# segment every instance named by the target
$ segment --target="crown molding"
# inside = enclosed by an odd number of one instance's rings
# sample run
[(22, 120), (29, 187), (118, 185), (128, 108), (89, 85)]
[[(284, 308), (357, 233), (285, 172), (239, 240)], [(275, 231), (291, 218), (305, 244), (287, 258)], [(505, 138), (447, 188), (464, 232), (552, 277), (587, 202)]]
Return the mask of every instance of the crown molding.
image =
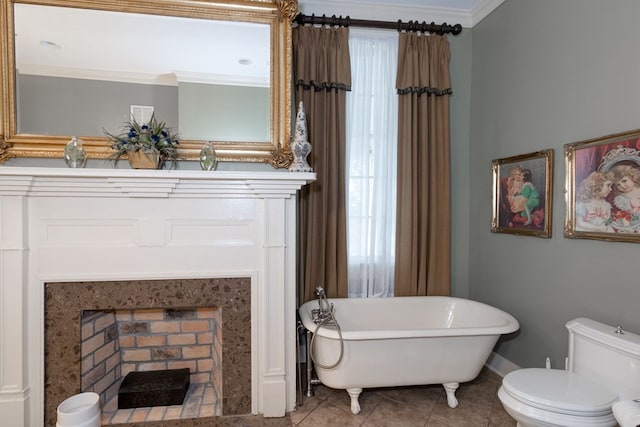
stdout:
[(299, 9), (301, 13), (309, 15), (313, 14), (330, 16), (334, 15), (349, 16), (354, 19), (394, 21), (399, 19), (405, 21), (421, 21), (454, 24), (458, 23), (465, 27), (471, 27), (471, 14), (463, 10), (404, 5), (400, 6), (392, 3), (372, 3), (362, 2), (354, 3), (332, 0), (305, 0), (299, 2)]
[(158, 75), (146, 73), (124, 72), (85, 69), (69, 67), (62, 67), (33, 64), (20, 64), (17, 68), (19, 74), (24, 75), (33, 75), (91, 80), (108, 81), (141, 84), (146, 84), (170, 86), (177, 86), (178, 82), (175, 75), (171, 73)]
[(478, 23), (492, 12), (506, 0), (483, 0), (480, 4), (471, 11), (472, 18), (471, 20), (472, 24), (471, 27), (475, 26)]
[(29, 64), (20, 64), (17, 72), (22, 75), (32, 75), (105, 81), (170, 86), (177, 86), (181, 82), (235, 86), (269, 87), (269, 81), (260, 77), (246, 77), (184, 71), (175, 71), (171, 73), (160, 74), (109, 71), (101, 70), (92, 70), (76, 68)]
[(178, 82), (183, 82), (205, 84), (210, 84), (232, 86), (243, 86), (268, 88), (270, 84), (269, 80), (261, 77), (237, 76), (208, 73), (204, 73), (185, 71), (173, 71), (176, 77)]
[(390, 0), (388, 3), (360, 1), (356, 2), (347, 2), (339, 0), (299, 0), (299, 9), (301, 13), (308, 15), (349, 16), (355, 19), (394, 21), (399, 19), (405, 21), (421, 21), (452, 24), (460, 24), (466, 28), (471, 28), (479, 22), (506, 0), (483, 0), (473, 10), (427, 6), (411, 5), (394, 3)]

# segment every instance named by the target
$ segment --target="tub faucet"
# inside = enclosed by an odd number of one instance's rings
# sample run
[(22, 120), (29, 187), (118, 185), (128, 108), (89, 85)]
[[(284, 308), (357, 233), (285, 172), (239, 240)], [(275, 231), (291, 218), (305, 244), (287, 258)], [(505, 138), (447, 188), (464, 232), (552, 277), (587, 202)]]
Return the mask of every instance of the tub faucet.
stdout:
[(324, 289), (321, 287), (317, 287), (314, 293), (318, 299), (319, 306), (319, 310), (322, 311), (326, 310), (327, 307), (323, 307), (326, 303), (326, 295)]
[(317, 324), (321, 323), (325, 324), (329, 323), (328, 321), (333, 318), (332, 313), (333, 307), (328, 302), (324, 289), (321, 287), (317, 287), (314, 293), (318, 298), (319, 309), (312, 309), (312, 320)]

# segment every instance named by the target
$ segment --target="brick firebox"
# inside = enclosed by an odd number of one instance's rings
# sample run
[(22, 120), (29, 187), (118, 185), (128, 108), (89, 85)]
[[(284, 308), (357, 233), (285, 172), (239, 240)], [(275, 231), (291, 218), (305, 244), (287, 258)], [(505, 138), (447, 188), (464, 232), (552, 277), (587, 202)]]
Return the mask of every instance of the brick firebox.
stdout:
[(210, 307), (193, 308), (120, 310), (86, 310), (82, 311), (81, 338), (81, 353), (82, 361), (81, 390), (100, 394), (104, 412), (107, 403), (117, 396), (121, 381), (129, 372), (151, 371), (187, 368), (190, 373), (190, 383), (194, 386), (201, 385), (211, 391), (210, 402), (199, 406), (198, 413), (221, 415), (220, 397), (222, 390), (222, 362), (221, 358), (222, 338), (221, 310)]

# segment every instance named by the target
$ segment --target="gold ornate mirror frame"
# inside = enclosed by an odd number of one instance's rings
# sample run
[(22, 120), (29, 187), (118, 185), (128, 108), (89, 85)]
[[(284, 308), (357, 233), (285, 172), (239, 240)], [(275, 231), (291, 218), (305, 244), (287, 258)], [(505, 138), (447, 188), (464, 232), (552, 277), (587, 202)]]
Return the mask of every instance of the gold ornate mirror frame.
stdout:
[[(266, 162), (277, 168), (288, 167), (292, 159), (289, 143), (291, 130), (291, 24), (297, 13), (297, 0), (241, 0), (225, 1), (193, 0), (154, 0), (134, 1), (112, 0), (0, 0), (0, 48), (0, 71), (2, 75), (2, 84), (0, 88), (0, 164), (12, 157), (62, 158), (65, 144), (70, 140), (70, 135), (43, 135), (18, 133), (17, 126), (14, 4), (18, 3), (135, 13), (261, 23), (270, 25), (271, 70), (270, 89), (270, 128), (271, 140), (264, 143), (251, 143), (215, 141), (216, 152), (221, 161), (253, 162)], [(105, 137), (82, 137), (89, 158), (107, 159), (111, 151)], [(180, 140), (179, 160), (197, 160), (204, 141)]]

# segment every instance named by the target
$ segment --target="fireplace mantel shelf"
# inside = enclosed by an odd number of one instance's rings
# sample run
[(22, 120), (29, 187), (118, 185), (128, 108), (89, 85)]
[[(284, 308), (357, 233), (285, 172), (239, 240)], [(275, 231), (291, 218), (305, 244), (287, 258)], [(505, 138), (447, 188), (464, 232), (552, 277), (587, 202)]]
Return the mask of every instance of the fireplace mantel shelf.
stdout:
[(0, 169), (0, 195), (25, 195), (79, 197), (131, 197), (164, 198), (223, 197), (242, 197), (257, 198), (288, 197), (295, 194), (298, 189), (307, 183), (315, 180), (315, 173), (211, 171), (103, 169), (24, 168), (10, 167)]

